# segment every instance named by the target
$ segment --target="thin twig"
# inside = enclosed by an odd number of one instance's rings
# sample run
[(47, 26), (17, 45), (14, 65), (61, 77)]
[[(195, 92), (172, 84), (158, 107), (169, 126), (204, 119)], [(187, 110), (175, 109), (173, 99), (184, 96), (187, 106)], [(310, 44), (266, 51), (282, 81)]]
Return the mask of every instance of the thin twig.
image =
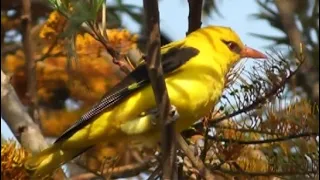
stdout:
[(161, 165), (158, 165), (156, 168), (151, 174), (148, 178), (147, 180), (154, 180), (158, 178), (156, 178), (161, 172)]
[(212, 126), (217, 129), (229, 130), (236, 131), (240, 132), (247, 133), (262, 134), (272, 136), (279, 135), (283, 135), (285, 134), (278, 133), (274, 131), (274, 132), (265, 131), (261, 130), (251, 129), (239, 128), (235, 128), (223, 126), (215, 125), (216, 126)]
[(107, 27), (106, 23), (107, 25), (106, 21), (107, 17), (106, 11), (107, 11), (106, 1), (104, 1), (102, 5), (102, 33), (105, 38), (107, 38), (106, 29), (107, 31), (106, 27)]
[(158, 6), (158, 0), (144, 0), (143, 4), (146, 20), (146, 28), (148, 40), (147, 47), (147, 53), (146, 62), (148, 70), (148, 74), (150, 79), (158, 109), (159, 109), (159, 119), (161, 126), (161, 133), (162, 137), (161, 144), (161, 149), (163, 164), (162, 162), (163, 172), (163, 179), (173, 179), (176, 170), (175, 163), (176, 156), (175, 158), (176, 151), (175, 144), (175, 123), (168, 118), (168, 113), (170, 105), (169, 97), (168, 96), (161, 63), (160, 46), (161, 46), (160, 37), (159, 11)]
[[(208, 148), (209, 150), (208, 143), (208, 135), (210, 128), (206, 125), (205, 124), (205, 129), (204, 144), (203, 151), (202, 151), (200, 156), (202, 161), (205, 162), (205, 159), (207, 154)], [(203, 120), (207, 120), (206, 118)]]
[[(214, 119), (209, 121), (210, 126), (213, 126), (224, 120), (229, 119), (242, 113), (247, 112), (254, 109), (259, 106), (267, 102), (268, 99), (275, 96), (279, 91), (279, 90), (285, 86), (288, 81), (289, 80), (295, 75), (300, 68), (301, 67), (301, 63), (297, 68), (288, 75), (288, 77), (284, 78), (279, 82), (272, 87), (269, 91), (267, 91), (265, 95), (261, 97), (259, 97), (253, 102), (246, 106), (245, 106), (234, 112), (220, 117)], [(196, 126), (202, 125), (199, 123), (198, 123), (194, 125)]]
[(204, 164), (201, 160), (202, 159), (197, 158), (189, 147), (188, 145), (183, 138), (178, 132), (176, 135), (177, 142), (180, 147), (184, 152), (186, 156), (190, 159), (191, 163), (196, 167), (199, 172), (199, 175), (205, 179), (209, 180), (213, 180), (216, 178), (211, 174), (210, 170), (207, 169)]
[(103, 174), (111, 174), (112, 179), (117, 178), (125, 178), (134, 176), (139, 174), (144, 171), (148, 169), (153, 165), (156, 163), (154, 162), (152, 157), (144, 159), (142, 162), (127, 164), (129, 165), (118, 166), (110, 168), (106, 168), (103, 170)]
[(129, 64), (126, 63), (123, 56), (115, 49), (108, 43), (107, 38), (102, 35), (100, 30), (99, 29), (98, 25), (92, 22), (87, 22), (88, 26), (90, 27), (93, 32), (91, 32), (86, 29), (89, 34), (103, 45), (108, 52), (112, 57), (112, 60), (114, 64), (118, 65), (123, 72), (127, 74), (129, 74), (132, 70), (132, 69)]
[[(204, 144), (203, 149), (200, 155), (200, 159), (204, 162), (205, 162), (207, 154), (208, 148), (209, 150), (208, 144), (209, 146), (208, 142), (209, 143), (208, 137), (209, 129), (211, 129), (207, 126), (206, 122), (207, 124), (207, 118), (206, 116), (203, 120), (203, 121), (205, 124), (203, 125), (205, 130), (204, 140)], [(201, 179), (200, 176), (196, 179), (200, 180)]]
[(301, 175), (312, 174), (316, 174), (319, 172), (315, 171), (305, 171), (299, 172), (295, 171), (277, 172), (272, 171), (264, 172), (256, 172), (238, 171), (234, 171), (226, 169), (220, 169), (216, 171), (220, 171), (227, 174), (234, 175), (239, 175), (256, 176), (286, 176)]
[(203, 0), (188, 0), (189, 8), (188, 25), (188, 30), (186, 34), (188, 35), (190, 33), (200, 28), (202, 23), (201, 20), (202, 10)]
[(92, 173), (95, 177), (99, 177), (100, 178), (105, 179), (102, 174), (101, 174), (98, 172), (92, 170), (88, 168), (88, 167), (77, 161), (74, 163), (81, 168), (82, 168), (89, 172), (90, 173)]
[(275, 142), (286, 141), (292, 139), (306, 137), (315, 136), (319, 136), (319, 133), (302, 133), (300, 134), (295, 134), (282, 137), (269, 139), (261, 140), (246, 141), (234, 139), (230, 139), (222, 138), (214, 136), (209, 136), (208, 138), (215, 141), (221, 141), (230, 143), (243, 144), (247, 145), (250, 144), (258, 144), (271, 143)]
[(1, 52), (1, 56), (4, 57), (8, 54), (14, 54), (18, 51), (16, 50), (22, 49), (22, 45), (19, 43), (14, 43), (16, 44), (11, 44), (3, 46), (2, 47)]
[(51, 53), (56, 46), (58, 42), (58, 38), (56, 38), (52, 44), (51, 44), (49, 48), (46, 52), (47, 53), (43, 54), (40, 58), (35, 59), (35, 63), (42, 61), (44, 61), (46, 58), (51, 57), (56, 57), (64, 54), (61, 52), (56, 53), (52, 55), (51, 54)]
[(107, 38), (104, 38), (100, 32), (98, 25), (93, 23), (94, 22), (89, 22), (88, 24), (89, 26), (92, 30), (95, 36), (92, 37), (96, 37), (96, 41), (97, 40), (102, 43), (102, 44), (111, 56), (116, 59), (120, 59), (120, 53), (118, 52), (109, 44), (108, 43), (106, 39)]
[[(97, 178), (98, 177), (94, 174), (89, 172), (87, 173), (83, 173), (75, 175), (69, 178), (71, 180), (84, 180)], [(100, 176), (99, 178), (101, 178)]]

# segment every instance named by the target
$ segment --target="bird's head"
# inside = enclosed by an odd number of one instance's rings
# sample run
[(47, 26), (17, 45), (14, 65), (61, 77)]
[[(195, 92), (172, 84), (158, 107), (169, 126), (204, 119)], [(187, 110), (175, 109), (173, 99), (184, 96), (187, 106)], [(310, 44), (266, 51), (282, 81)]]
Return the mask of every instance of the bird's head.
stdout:
[(261, 59), (265, 59), (266, 55), (258, 51), (243, 44), (238, 35), (231, 28), (219, 26), (209, 26), (200, 29), (196, 31), (195, 36), (200, 35), (200, 34), (207, 39), (216, 52), (226, 57), (230, 62), (230, 64), (233, 64), (237, 62), (241, 59), (244, 58)]

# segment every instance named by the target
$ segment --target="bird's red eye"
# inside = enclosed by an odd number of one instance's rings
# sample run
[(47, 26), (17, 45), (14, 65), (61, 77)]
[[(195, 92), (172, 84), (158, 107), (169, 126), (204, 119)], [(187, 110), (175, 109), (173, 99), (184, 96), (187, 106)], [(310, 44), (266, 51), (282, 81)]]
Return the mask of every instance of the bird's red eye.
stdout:
[(236, 44), (232, 42), (228, 42), (227, 46), (228, 46), (230, 50), (232, 50), (236, 49), (237, 45)]
[(239, 45), (234, 42), (230, 41), (223, 41), (228, 47), (231, 51), (236, 53), (240, 53), (241, 50), (240, 47), (238, 46)]

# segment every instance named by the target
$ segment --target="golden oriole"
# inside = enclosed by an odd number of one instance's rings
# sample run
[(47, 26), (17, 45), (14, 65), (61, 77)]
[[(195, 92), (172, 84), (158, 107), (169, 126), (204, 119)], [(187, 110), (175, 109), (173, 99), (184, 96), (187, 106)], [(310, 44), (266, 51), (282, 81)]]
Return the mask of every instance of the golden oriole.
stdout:
[[(129, 140), (129, 141), (150, 146), (158, 142), (160, 135), (157, 123), (153, 123), (155, 116), (153, 111), (156, 107), (153, 91), (148, 76), (146, 65), (142, 63), (119, 83), (106, 93), (99, 103), (96, 104), (73, 125), (60, 136), (53, 145), (27, 160), (25, 164), (26, 169), (32, 172), (34, 177), (38, 178), (49, 174), (63, 164), (69, 161), (97, 143)], [(267, 58), (264, 54), (244, 45), (236, 33), (231, 28), (216, 26), (208, 26), (191, 33), (184, 39), (179, 41), (173, 42), (161, 48), (162, 62), (163, 70), (165, 74), (165, 80), (171, 104), (175, 107), (180, 116), (176, 122), (176, 130), (179, 132), (187, 128), (202, 117), (208, 114), (222, 94), (225, 81), (225, 76), (229, 69), (242, 58)]]

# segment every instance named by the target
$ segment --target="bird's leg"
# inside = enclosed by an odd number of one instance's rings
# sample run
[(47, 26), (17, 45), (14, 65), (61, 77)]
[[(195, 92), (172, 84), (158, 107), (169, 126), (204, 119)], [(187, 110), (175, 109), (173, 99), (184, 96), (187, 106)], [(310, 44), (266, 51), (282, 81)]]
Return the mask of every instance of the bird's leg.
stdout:
[(178, 119), (179, 119), (180, 116), (178, 112), (176, 107), (174, 105), (170, 105), (170, 109), (168, 115), (168, 120), (165, 122), (168, 124), (174, 122)]

